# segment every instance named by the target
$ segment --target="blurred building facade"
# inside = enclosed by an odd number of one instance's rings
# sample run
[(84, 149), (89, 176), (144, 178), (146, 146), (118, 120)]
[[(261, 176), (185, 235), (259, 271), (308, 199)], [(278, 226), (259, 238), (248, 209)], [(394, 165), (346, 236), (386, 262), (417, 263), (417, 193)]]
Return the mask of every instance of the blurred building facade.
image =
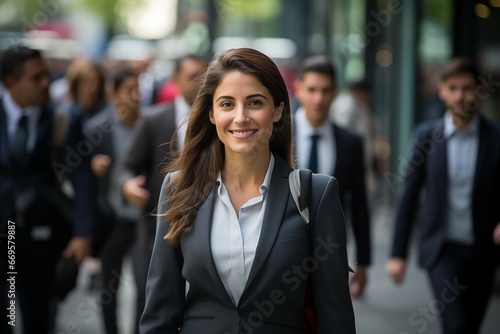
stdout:
[[(344, 88), (352, 81), (365, 80), (372, 84), (373, 92), (372, 109), (379, 122), (380, 132), (387, 140), (387, 145), (378, 146), (379, 154), (389, 158), (388, 173), (385, 178), (391, 189), (398, 183), (397, 178), (401, 177), (407, 150), (415, 123), (441, 116), (445, 110), (436, 93), (442, 66), (453, 56), (464, 55), (475, 59), (480, 66), (482, 76), (480, 80), (488, 85), (486, 93), (478, 93), (482, 112), (496, 121), (500, 121), (500, 39), (496, 33), (500, 28), (500, 0), (340, 0), (257, 0), (253, 1), (237, 0), (180, 0), (179, 10), (204, 9), (208, 15), (208, 27), (211, 45), (215, 45), (219, 37), (246, 38), (282, 38), (291, 40), (296, 46), (296, 52), (276, 60), (285, 66), (293, 66), (306, 56), (323, 53), (331, 56), (337, 66), (339, 83)], [(269, 52), (275, 52), (279, 44), (271, 45)]]

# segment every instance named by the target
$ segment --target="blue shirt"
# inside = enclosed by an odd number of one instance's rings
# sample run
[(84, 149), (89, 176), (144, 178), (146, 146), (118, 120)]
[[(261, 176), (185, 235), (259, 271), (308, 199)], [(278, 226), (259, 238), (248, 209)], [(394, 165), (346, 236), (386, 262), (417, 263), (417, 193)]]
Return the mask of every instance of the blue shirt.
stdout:
[(477, 116), (467, 128), (460, 130), (454, 125), (450, 112), (446, 112), (444, 122), (444, 134), (447, 141), (448, 202), (446, 222), (447, 232), (447, 239), (454, 242), (470, 245), (474, 243), (474, 237), (472, 213), (472, 196), (479, 141), (479, 119)]

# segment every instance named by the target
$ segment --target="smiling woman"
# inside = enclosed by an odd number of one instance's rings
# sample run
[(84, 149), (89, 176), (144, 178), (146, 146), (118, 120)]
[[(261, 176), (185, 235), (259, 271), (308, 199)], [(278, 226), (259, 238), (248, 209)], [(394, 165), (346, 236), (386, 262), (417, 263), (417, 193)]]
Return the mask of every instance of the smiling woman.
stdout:
[(318, 251), (326, 242), (335, 246), (335, 250), (318, 259), (318, 264), (312, 272), (309, 267), (303, 270), (312, 275), (320, 333), (354, 333), (354, 317), (349, 293), (345, 227), (335, 179), (327, 177), (313, 181), (312, 209), (318, 217), (310, 240), (290, 192), (288, 178), (293, 166), (290, 108), (286, 85), (277, 67), (269, 57), (254, 49), (242, 48), (221, 52), (210, 64), (200, 79), (200, 89), (191, 110), (184, 147), (179, 157), (169, 167), (160, 195), (156, 238), (149, 270), (145, 307), (141, 322), (141, 333), (235, 334), (248, 333), (303, 334), (303, 315), (307, 274), (300, 271), (300, 277), (289, 277), (290, 269), (308, 262), (308, 242)]
[(238, 71), (234, 71), (226, 74), (217, 88), (214, 95), (213, 108), (210, 112), (210, 120), (216, 127), (219, 139), (224, 143), (226, 159), (246, 158), (251, 153), (251, 159), (261, 160), (255, 156), (259, 153), (265, 162), (269, 156), (269, 140), (272, 134), (273, 124), (280, 120), (284, 105), (283, 101), (275, 108), (273, 99), (268, 91), (255, 76)]

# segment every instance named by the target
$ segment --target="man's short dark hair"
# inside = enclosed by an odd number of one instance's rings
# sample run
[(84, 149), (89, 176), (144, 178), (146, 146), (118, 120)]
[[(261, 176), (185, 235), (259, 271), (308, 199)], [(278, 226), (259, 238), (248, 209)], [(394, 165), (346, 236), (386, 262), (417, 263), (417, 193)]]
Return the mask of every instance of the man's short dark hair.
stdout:
[(181, 70), (183, 62), (187, 60), (191, 60), (197, 62), (206, 62), (205, 58), (204, 58), (201, 56), (194, 54), (189, 54), (175, 60), (174, 73), (175, 74), (179, 74)]
[(355, 81), (351, 83), (348, 85), (349, 89), (354, 90), (359, 90), (369, 93), (373, 92), (372, 91), (372, 86), (371, 82), (365, 79), (362, 80), (356, 81)]
[(303, 80), (304, 76), (307, 72), (312, 72), (327, 75), (331, 77), (333, 82), (336, 83), (336, 74), (335, 69), (332, 63), (328, 57), (324, 55), (315, 55), (317, 56), (312, 56), (305, 59), (302, 63), (299, 69), (299, 76), (300, 80)]
[(474, 77), (477, 83), (479, 83), (479, 79), (480, 73), (478, 68), (476, 64), (469, 58), (463, 56), (459, 56), (451, 59), (445, 66), (442, 73), (441, 78), (442, 81), (445, 81), (451, 77), (456, 75), (463, 74), (468, 74)]
[(6, 79), (9, 76), (13, 76), (18, 79), (22, 74), (24, 65), (28, 60), (35, 58), (41, 58), (42, 56), (41, 51), (27, 47), (23, 45), (12, 45), (3, 51), (0, 58), (0, 78), (4, 84)]

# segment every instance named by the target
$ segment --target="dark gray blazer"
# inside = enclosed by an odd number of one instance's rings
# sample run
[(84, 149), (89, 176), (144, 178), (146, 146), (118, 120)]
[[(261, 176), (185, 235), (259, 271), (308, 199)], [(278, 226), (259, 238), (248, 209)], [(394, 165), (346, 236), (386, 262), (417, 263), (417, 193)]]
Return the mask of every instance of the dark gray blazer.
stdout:
[(155, 233), (155, 229), (154, 218), (151, 214), (156, 212), (157, 203), (164, 175), (162, 171), (170, 153), (170, 142), (175, 132), (176, 127), (175, 120), (175, 109), (173, 104), (159, 104), (143, 111), (140, 122), (136, 128), (134, 136), (127, 151), (122, 158), (117, 161), (113, 176), (117, 179), (118, 183), (122, 185), (129, 179), (141, 174), (146, 177), (146, 187), (150, 193), (150, 201), (144, 209), (144, 220), (138, 224), (138, 244), (141, 249), (150, 250), (153, 244)]
[[(304, 223), (290, 193), (288, 179), (291, 169), (284, 160), (276, 156), (261, 234), (254, 261), (245, 289), (237, 306), (233, 304), (219, 276), (211, 254), (210, 235), (216, 192), (216, 186), (199, 210), (192, 231), (183, 237), (180, 248), (173, 247), (163, 238), (167, 231), (168, 222), (158, 216), (157, 233), (148, 278), (146, 304), (140, 327), (141, 333), (228, 334), (246, 333), (265, 334), (303, 334), (302, 320), (305, 291), (305, 265), (313, 264), (312, 277), (320, 333), (355, 333), (354, 315), (348, 287), (348, 267), (346, 249), (346, 233), (343, 213), (338, 196), (338, 187), (335, 178), (324, 175), (315, 175), (312, 183), (311, 210), (314, 259), (307, 261), (307, 235)], [(168, 197), (166, 186), (171, 177), (169, 173), (164, 182), (159, 202), (159, 212), (164, 213), (167, 209), (166, 201)], [(186, 295), (186, 281), (191, 285)]]

